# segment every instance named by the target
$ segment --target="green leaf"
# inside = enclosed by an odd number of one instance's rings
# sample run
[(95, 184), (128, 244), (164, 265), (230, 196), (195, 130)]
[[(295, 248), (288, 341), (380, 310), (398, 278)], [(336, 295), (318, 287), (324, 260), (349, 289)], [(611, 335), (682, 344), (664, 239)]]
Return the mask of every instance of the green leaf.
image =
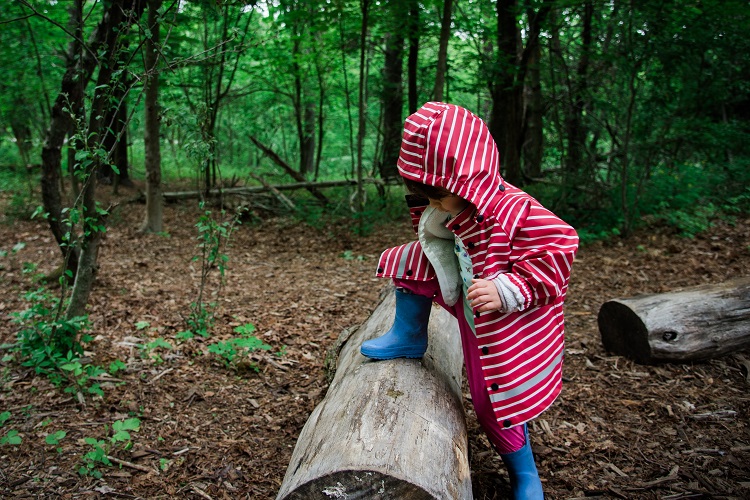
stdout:
[(250, 323), (247, 323), (247, 324), (235, 327), (234, 331), (242, 335), (249, 335), (253, 333), (256, 329), (255, 325)]
[(11, 417), (11, 413), (9, 411), (5, 411), (5, 412), (0, 413), (0, 427)]
[(13, 445), (20, 445), (22, 442), (22, 438), (18, 434), (18, 430), (9, 430), (7, 434), (2, 438), (0, 438), (0, 445), (8, 444)]
[(57, 445), (66, 435), (65, 431), (60, 430), (53, 433), (48, 434), (45, 438), (46, 444), (51, 445)]
[(109, 373), (113, 375), (120, 371), (125, 370), (126, 368), (126, 364), (120, 360), (118, 359), (110, 363), (109, 368)]
[(139, 431), (141, 422), (139, 418), (131, 418), (120, 421), (113, 422), (113, 430), (118, 431), (122, 430), (126, 430)]
[(138, 321), (140, 322), (136, 322), (135, 326), (137, 330), (142, 330), (149, 327), (150, 326), (150, 322), (146, 321)]
[(112, 436), (112, 441), (114, 442), (129, 441), (130, 439), (130, 435), (127, 431), (121, 430), (117, 432)]

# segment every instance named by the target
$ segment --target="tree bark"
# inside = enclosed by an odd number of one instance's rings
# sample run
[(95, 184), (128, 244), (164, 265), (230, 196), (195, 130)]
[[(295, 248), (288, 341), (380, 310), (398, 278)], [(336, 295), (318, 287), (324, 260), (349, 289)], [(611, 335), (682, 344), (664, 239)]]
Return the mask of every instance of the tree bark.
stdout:
[(570, 98), (566, 120), (567, 152), (564, 163), (566, 180), (566, 185), (572, 186), (579, 185), (585, 182), (581, 177), (581, 173), (587, 173), (588, 169), (584, 163), (584, 152), (587, 132), (583, 123), (586, 102), (585, 97), (588, 81), (587, 82), (592, 38), (593, 5), (591, 1), (585, 1), (584, 6), (583, 24), (581, 36), (582, 41), (581, 52), (572, 86), (569, 90)]
[(544, 131), (543, 126), (544, 104), (542, 92), (540, 65), (541, 61), (541, 45), (537, 42), (530, 50), (528, 77), (528, 81), (525, 87), (525, 101), (523, 124), (524, 122), (523, 141), (524, 178), (537, 179), (541, 177), (541, 173), (544, 145)]
[(435, 101), (442, 101), (445, 84), (447, 68), (447, 51), (450, 34), (450, 30), (452, 19), (452, 12), (453, 0), (444, 0), (438, 51), (437, 65), (434, 89), (432, 94)]
[[(68, 244), (65, 235), (70, 233), (68, 225), (63, 222), (62, 209), (62, 199), (60, 191), (62, 147), (66, 136), (73, 127), (72, 113), (79, 116), (86, 84), (90, 79), (97, 62), (95, 55), (104, 40), (108, 30), (106, 14), (90, 36), (87, 50), (75, 39), (70, 42), (66, 59), (67, 65), (61, 84), (61, 89), (51, 110), (49, 127), (46, 132), (41, 153), (42, 170), (41, 177), (41, 190), (43, 203), (50, 229), (61, 251), (64, 261), (64, 268), (76, 273), (78, 265), (78, 249)], [(71, 8), (71, 18), (70, 23), (76, 33), (81, 34), (82, 12), (82, 0), (77, 0)]]
[(126, 90), (127, 82), (126, 73), (122, 73), (112, 84), (111, 91), (112, 102), (116, 102), (118, 106), (109, 108), (106, 112), (106, 117), (101, 123), (103, 130), (97, 131), (102, 138), (103, 149), (108, 153), (108, 161), (100, 166), (97, 179), (113, 184), (113, 193), (117, 194), (119, 185), (129, 183), (127, 148), (127, 94)]
[(393, 323), (395, 296), (391, 290), (366, 322), (347, 337), (339, 338), (341, 348), (333, 380), (325, 397), (312, 413), (299, 437), (277, 499), (379, 498), (384, 499), (473, 499), (468, 458), (467, 430), (462, 405), (462, 352), (455, 319), (443, 308), (434, 307), (430, 321), (428, 350), (423, 360), (401, 359), (374, 362), (358, 353), (362, 341), (385, 333)]
[(608, 301), (601, 306), (598, 316), (598, 324), (604, 348), (613, 353), (625, 356), (643, 364), (652, 364), (662, 362), (687, 362), (717, 357), (750, 347), (750, 277), (745, 277), (719, 284), (694, 287), (669, 293), (649, 295)]
[[(367, 75), (366, 59), (367, 49), (366, 44), (369, 25), (369, 18), (370, 0), (360, 0), (360, 7), (362, 15), (362, 20), (359, 45), (360, 51), (359, 79), (358, 88), (358, 124), (357, 147), (357, 163), (356, 167), (357, 185), (356, 199), (357, 211), (360, 215), (364, 210), (364, 195), (363, 176), (364, 178), (363, 153), (367, 110), (366, 95), (366, 73)], [(359, 229), (363, 230), (363, 220), (360, 216), (359, 221)]]
[(149, 0), (148, 9), (147, 26), (152, 36), (146, 40), (144, 48), (144, 59), (146, 72), (145, 93), (144, 142), (145, 148), (146, 192), (146, 207), (145, 218), (141, 228), (141, 232), (163, 232), (163, 202), (161, 182), (160, 122), (158, 97), (159, 93), (159, 74), (157, 70), (159, 45), (160, 41), (160, 25), (158, 21), (158, 10), (162, 4), (162, 0)]
[(418, 0), (410, 0), (409, 5), (408, 24), (409, 22), (408, 36), (409, 44), (407, 68), (408, 78), (408, 115), (416, 112), (420, 104), (418, 95), (417, 80), (418, 64), (419, 44), (421, 31), (420, 10), (420, 6)]
[(498, 147), (504, 177), (513, 184), (522, 184), (523, 178), (521, 167), (521, 151), (524, 142), (523, 129), (523, 88), (533, 50), (538, 42), (542, 22), (551, 8), (551, 3), (545, 3), (535, 12), (529, 8), (527, 43), (524, 49), (520, 42), (520, 33), (517, 21), (518, 5), (517, 0), (498, 0), (496, 9), (498, 22), (498, 52), (495, 69), (492, 73), (490, 88), (493, 99), (489, 123), (489, 128)]
[[(383, 71), (383, 90), (382, 95), (383, 117), (383, 152), (379, 170), (381, 178), (385, 180), (399, 177), (396, 164), (399, 156), (403, 126), (402, 112), (403, 108), (403, 86), (402, 79), (404, 38), (402, 24), (396, 19), (396, 26), (392, 33), (386, 35), (385, 50), (385, 59)], [(399, 10), (395, 9), (397, 14), (393, 17), (402, 17)]]

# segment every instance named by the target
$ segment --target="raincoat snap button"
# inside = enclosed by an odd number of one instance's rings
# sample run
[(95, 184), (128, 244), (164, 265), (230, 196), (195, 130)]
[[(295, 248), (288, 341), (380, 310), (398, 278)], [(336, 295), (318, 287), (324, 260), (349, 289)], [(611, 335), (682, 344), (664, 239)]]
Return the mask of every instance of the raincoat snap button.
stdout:
[(413, 271), (411, 270), (407, 270), (405, 274), (408, 276), (411, 276), (413, 273)]
[(488, 347), (485, 346), (484, 348), (483, 346), (481, 350), (484, 355), (486, 355), (490, 352), (489, 351)]
[(382, 267), (379, 267), (377, 270), (378, 273), (382, 273), (384, 271)]
[(511, 426), (512, 424), (511, 420), (509, 419), (508, 419), (503, 422), (503, 426), (507, 428)]
[(475, 312), (475, 317), (478, 318), (480, 317), (480, 312), (478, 311)]
[(483, 223), (484, 217), (484, 216), (480, 214), (481, 215), (477, 215), (476, 220), (476, 221), (481, 223), (482, 221)]
[(499, 388), (498, 384), (494, 383), (491, 385), (491, 389), (494, 391), (497, 391)]
[(474, 274), (473, 278), (475, 279), (479, 279), (480, 277), (480, 275), (478, 274)]
[(462, 227), (458, 224), (454, 224), (452, 227), (452, 229), (455, 231), (457, 231)]
[(475, 245), (473, 242), (468, 242), (468, 248), (473, 249)]
[(505, 186), (501, 184), (498, 189), (502, 192), (505, 191)]

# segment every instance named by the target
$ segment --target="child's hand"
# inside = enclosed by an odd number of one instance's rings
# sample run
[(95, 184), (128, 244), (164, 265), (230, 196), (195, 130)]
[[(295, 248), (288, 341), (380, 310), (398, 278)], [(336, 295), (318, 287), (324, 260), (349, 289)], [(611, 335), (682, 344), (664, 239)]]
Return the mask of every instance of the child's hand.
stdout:
[(472, 308), (479, 312), (483, 312), (495, 310), (501, 310), (504, 306), (495, 284), (490, 281), (483, 279), (473, 279), (472, 284), (468, 289), (467, 298)]

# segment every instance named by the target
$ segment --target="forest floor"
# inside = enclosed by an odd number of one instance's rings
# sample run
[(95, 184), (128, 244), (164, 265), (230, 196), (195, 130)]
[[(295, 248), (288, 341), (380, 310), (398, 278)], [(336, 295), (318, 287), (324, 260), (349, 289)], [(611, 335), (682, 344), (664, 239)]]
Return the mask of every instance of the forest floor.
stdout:
[[(91, 341), (85, 354), (100, 367), (119, 359), (127, 367), (112, 377), (101, 377), (104, 397), (87, 396), (84, 404), (28, 369), (7, 361), (0, 363), (0, 412), (11, 412), (0, 429), (0, 439), (14, 429), (22, 439), (21, 445), (0, 444), (0, 498), (154, 498), (273, 499), (278, 491), (299, 432), (327, 388), (323, 365), (326, 353), (343, 329), (362, 323), (378, 304), (379, 294), (389, 283), (374, 278), (374, 266), (381, 249), (414, 239), (407, 221), (377, 227), (367, 237), (355, 237), (347, 223), (323, 220), (317, 229), (284, 217), (240, 225), (232, 237), (225, 285), (218, 295), (215, 269), (206, 287), (207, 297), (216, 303), (216, 319), (211, 338), (176, 341), (199, 290), (200, 274), (195, 225), (201, 213), (192, 203), (167, 205), (165, 212), (166, 234), (142, 236), (137, 232), (144, 205), (123, 203), (113, 211), (101, 252), (98, 278), (90, 300)], [(700, 363), (643, 366), (604, 351), (595, 319), (603, 301), (750, 276), (750, 218), (731, 225), (721, 221), (708, 233), (689, 240), (662, 232), (643, 232), (621, 241), (583, 246), (576, 260), (567, 303), (565, 385), (560, 399), (529, 428), (547, 499), (593, 498), (750, 498), (750, 383), (743, 367), (750, 353), (742, 352)], [(0, 305), (0, 343), (13, 342), (18, 328), (7, 315), (29, 307), (22, 294), (37, 287), (23, 263), (35, 263), (41, 273), (54, 270), (59, 254), (45, 222), (6, 218), (0, 228)], [(509, 491), (505, 469), (478, 428), (467, 397), (473, 490), (476, 499), (507, 498)], [(85, 438), (111, 442), (113, 422), (135, 417), (140, 420), (140, 429), (131, 433), (132, 448), (113, 445), (108, 453), (126, 465), (97, 468), (102, 478), (78, 475), (86, 454), (94, 449)], [(250, 323), (272, 350), (257, 353), (250, 361), (230, 370), (207, 346), (237, 336), (233, 329)], [(57, 444), (47, 444), (46, 437), (60, 430), (67, 433)], [(173, 347), (142, 348), (159, 337)]]

